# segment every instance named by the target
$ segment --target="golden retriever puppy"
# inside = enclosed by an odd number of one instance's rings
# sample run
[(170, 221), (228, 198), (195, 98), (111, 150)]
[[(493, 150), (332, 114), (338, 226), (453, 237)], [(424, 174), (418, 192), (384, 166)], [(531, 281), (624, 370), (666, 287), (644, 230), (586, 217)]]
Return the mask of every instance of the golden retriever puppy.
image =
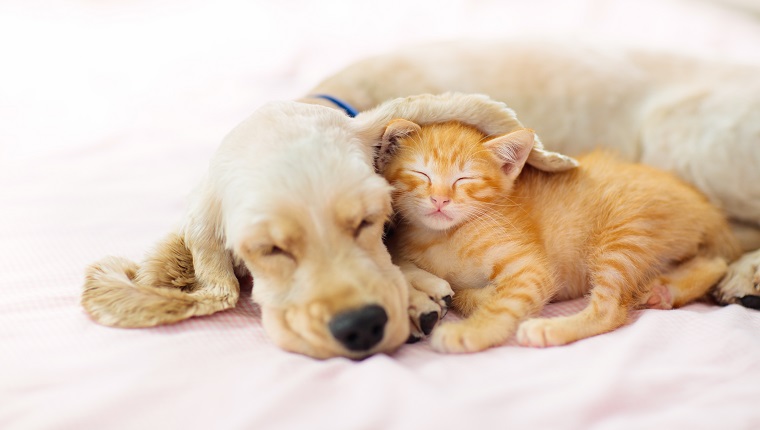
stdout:
[[(599, 147), (612, 150), (628, 161), (642, 162), (674, 173), (698, 188), (727, 213), (746, 254), (729, 267), (729, 271), (713, 294), (721, 304), (737, 303), (760, 310), (760, 118), (760, 68), (756, 65), (726, 64), (662, 53), (575, 43), (519, 40), (515, 41), (461, 41), (414, 47), (361, 61), (332, 76), (316, 87), (313, 93), (327, 93), (345, 100), (360, 110), (369, 109), (385, 100), (410, 94), (456, 91), (482, 93), (507, 103), (519, 113), (522, 121), (540, 135), (548, 148), (571, 155), (578, 155)], [(313, 103), (327, 103), (312, 98)]]
[[(421, 124), (456, 120), (470, 124), (488, 134), (502, 134), (522, 127), (508, 107), (482, 96), (449, 94), (438, 96), (422, 96), (391, 100), (352, 119), (337, 109), (296, 102), (273, 102), (262, 107), (227, 136), (212, 159), (207, 176), (196, 191), (181, 228), (159, 243), (140, 265), (122, 258), (108, 257), (88, 267), (81, 304), (99, 324), (123, 327), (143, 327), (176, 322), (193, 316), (206, 315), (236, 306), (240, 290), (238, 278), (250, 272), (253, 278), (252, 299), (260, 305), (265, 330), (279, 347), (318, 358), (341, 356), (356, 358), (394, 350), (410, 337), (426, 335), (443, 312), (451, 290), (446, 282), (401, 262), (404, 272), (393, 263), (383, 242), (383, 229), (391, 214), (391, 187), (375, 170), (375, 147), (379, 145), (386, 125), (394, 118), (404, 118)], [(577, 165), (573, 159), (544, 150), (539, 143), (527, 162), (546, 171), (566, 170)]]

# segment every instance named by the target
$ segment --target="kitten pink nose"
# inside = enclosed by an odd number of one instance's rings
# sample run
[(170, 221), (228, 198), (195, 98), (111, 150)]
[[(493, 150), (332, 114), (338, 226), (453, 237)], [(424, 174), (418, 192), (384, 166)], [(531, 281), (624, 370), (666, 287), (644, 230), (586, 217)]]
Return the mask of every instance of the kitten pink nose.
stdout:
[(430, 198), (435, 207), (440, 210), (441, 209), (445, 206), (450, 203), (450, 199), (448, 197), (440, 196), (431, 196)]

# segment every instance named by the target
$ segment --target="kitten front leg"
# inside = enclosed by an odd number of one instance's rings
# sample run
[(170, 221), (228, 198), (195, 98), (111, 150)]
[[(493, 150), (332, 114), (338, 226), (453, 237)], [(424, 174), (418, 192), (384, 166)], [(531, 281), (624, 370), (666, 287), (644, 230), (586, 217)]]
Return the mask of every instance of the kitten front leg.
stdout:
[(442, 323), (431, 335), (431, 345), (436, 351), (448, 353), (465, 353), (481, 351), (504, 343), (513, 336), (520, 322), (525, 318), (538, 311), (547, 302), (547, 296), (541, 293), (541, 288), (529, 284), (518, 285), (501, 284), (491, 284), (481, 289), (462, 289), (457, 291), (454, 297), (454, 308), (467, 317), (460, 321)]
[(760, 309), (760, 249), (755, 251), (744, 254), (741, 258), (729, 266), (726, 274), (713, 292), (713, 297), (721, 304), (740, 304), (746, 307), (756, 309)]
[(446, 313), (454, 294), (448, 282), (424, 270), (409, 262), (402, 262), (398, 265), (410, 286), (409, 293), (410, 338), (408, 342), (413, 343), (430, 334), (433, 329)]

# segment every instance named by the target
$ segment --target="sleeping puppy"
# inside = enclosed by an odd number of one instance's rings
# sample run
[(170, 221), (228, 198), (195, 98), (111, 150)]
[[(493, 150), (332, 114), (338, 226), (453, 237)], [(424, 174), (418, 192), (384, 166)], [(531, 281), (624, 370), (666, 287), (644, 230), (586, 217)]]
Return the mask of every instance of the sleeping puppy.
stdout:
[[(383, 228), (391, 213), (390, 185), (375, 172), (374, 147), (379, 144), (387, 123), (398, 117), (424, 124), (458, 119), (491, 134), (503, 134), (522, 127), (510, 109), (485, 97), (472, 95), (441, 95), (392, 100), (352, 119), (336, 109), (295, 102), (273, 102), (262, 107), (226, 137), (210, 163), (208, 174), (195, 193), (181, 229), (164, 239), (140, 266), (123, 258), (108, 257), (88, 267), (81, 304), (99, 324), (122, 327), (145, 327), (176, 322), (194, 316), (211, 314), (235, 306), (240, 294), (239, 278), (251, 272), (254, 282), (252, 298), (261, 307), (263, 325), (269, 336), (283, 349), (319, 358), (338, 356), (357, 358), (394, 350), (410, 337), (427, 334), (443, 312), (451, 290), (446, 282), (399, 261), (403, 270), (393, 263), (383, 243)], [(543, 150), (538, 144), (527, 162), (546, 171), (560, 171), (576, 166), (573, 159)]]
[[(520, 41), (454, 42), (415, 47), (361, 61), (330, 77), (315, 88), (314, 93), (327, 93), (345, 100), (360, 110), (369, 109), (385, 100), (410, 94), (456, 91), (483, 93), (507, 103), (519, 113), (522, 121), (540, 134), (548, 148), (575, 156), (601, 147), (617, 153), (628, 161), (642, 162), (674, 173), (698, 188), (727, 213), (746, 254), (732, 265), (713, 295), (722, 304), (737, 303), (760, 310), (760, 167), (760, 66), (719, 63), (654, 52), (586, 45), (575, 42)], [(323, 100), (311, 99), (313, 103), (327, 103)]]

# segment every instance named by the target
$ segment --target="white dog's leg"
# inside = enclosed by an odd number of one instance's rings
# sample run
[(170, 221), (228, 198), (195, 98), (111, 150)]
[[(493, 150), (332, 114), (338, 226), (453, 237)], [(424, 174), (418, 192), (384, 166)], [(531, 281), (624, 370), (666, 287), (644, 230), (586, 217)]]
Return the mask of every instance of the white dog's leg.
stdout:
[(735, 221), (731, 221), (732, 232), (740, 242), (741, 247), (744, 252), (754, 251), (755, 250), (760, 249), (760, 229), (755, 225)]
[(713, 292), (715, 299), (722, 304), (740, 304), (748, 308), (760, 309), (760, 250), (756, 250), (745, 254), (738, 260), (729, 266), (727, 273)]
[(446, 313), (451, 303), (453, 292), (448, 282), (424, 270), (409, 262), (402, 262), (399, 266), (410, 286), (409, 311), (411, 332), (409, 342), (414, 342), (430, 334), (437, 323)]

